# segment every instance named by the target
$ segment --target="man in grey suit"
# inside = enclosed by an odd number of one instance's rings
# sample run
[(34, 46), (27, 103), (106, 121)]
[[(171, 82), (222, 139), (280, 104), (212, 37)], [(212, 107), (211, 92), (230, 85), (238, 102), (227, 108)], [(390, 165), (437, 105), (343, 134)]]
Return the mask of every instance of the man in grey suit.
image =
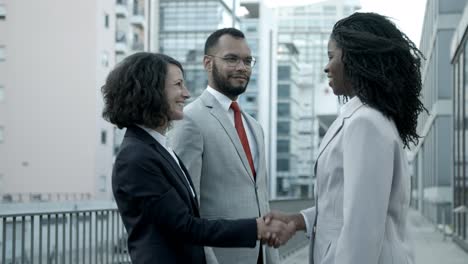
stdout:
[[(216, 31), (209, 36), (205, 45), (204, 67), (208, 74), (208, 86), (202, 95), (184, 109), (184, 119), (174, 124), (169, 136), (173, 148), (186, 166), (192, 178), (196, 191), (199, 195), (201, 217), (211, 219), (225, 218), (229, 219), (253, 217), (259, 217), (269, 212), (267, 180), (264, 139), (262, 128), (254, 118), (238, 108), (237, 99), (246, 90), (255, 61), (242, 32), (233, 28), (224, 28)], [(280, 263), (277, 249), (262, 246), (259, 242), (254, 249), (246, 248), (205, 248), (208, 263), (236, 264), (241, 263)]]

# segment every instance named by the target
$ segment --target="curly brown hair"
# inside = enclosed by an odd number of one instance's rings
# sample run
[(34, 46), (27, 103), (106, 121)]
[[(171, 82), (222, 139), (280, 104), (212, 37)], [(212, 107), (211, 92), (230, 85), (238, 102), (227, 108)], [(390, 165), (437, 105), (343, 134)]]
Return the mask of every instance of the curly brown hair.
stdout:
[(101, 90), (104, 98), (104, 103), (103, 118), (113, 124), (120, 128), (127, 127), (138, 124), (151, 128), (157, 128), (163, 126), (167, 126), (169, 122), (169, 105), (166, 98), (165, 91), (165, 82), (169, 64), (177, 65), (183, 73), (183, 66), (176, 60), (168, 56), (163, 54), (144, 52), (139, 52), (127, 57), (114, 68), (109, 74)]

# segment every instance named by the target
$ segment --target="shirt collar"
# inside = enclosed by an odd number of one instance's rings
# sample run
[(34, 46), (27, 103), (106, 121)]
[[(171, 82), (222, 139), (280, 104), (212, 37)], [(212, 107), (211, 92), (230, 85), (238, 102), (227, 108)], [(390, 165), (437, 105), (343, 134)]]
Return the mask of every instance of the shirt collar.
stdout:
[(341, 106), (340, 110), (340, 114), (343, 114), (349, 112), (347, 111), (351, 111), (359, 104), (361, 104), (361, 101), (358, 96), (355, 96), (352, 98), (343, 105)]
[(206, 90), (212, 95), (213, 95), (220, 104), (225, 111), (228, 112), (230, 108), (232, 102), (233, 102), (230, 98), (218, 91), (208, 85)]
[(151, 135), (155, 140), (165, 148), (167, 148), (167, 137), (161, 134), (155, 130), (153, 129), (151, 129), (142, 125), (136, 125), (141, 128)]

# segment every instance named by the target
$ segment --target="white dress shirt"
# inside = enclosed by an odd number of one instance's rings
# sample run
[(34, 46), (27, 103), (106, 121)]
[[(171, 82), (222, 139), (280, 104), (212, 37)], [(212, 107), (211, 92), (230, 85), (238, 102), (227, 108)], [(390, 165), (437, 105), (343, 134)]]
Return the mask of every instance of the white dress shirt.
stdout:
[[(209, 85), (206, 90), (215, 97), (222, 107), (226, 112), (226, 113), (234, 128), (235, 126), (234, 115), (234, 111), (230, 107), (233, 101), (225, 95), (211, 87)], [(255, 169), (256, 171), (258, 168), (258, 158), (257, 145), (251, 128), (242, 113), (242, 120), (247, 137)]]

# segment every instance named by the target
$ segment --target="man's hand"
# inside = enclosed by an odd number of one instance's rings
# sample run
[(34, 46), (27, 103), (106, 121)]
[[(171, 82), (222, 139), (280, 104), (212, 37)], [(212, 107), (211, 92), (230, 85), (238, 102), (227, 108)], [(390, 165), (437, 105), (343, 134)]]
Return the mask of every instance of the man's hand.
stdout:
[[(271, 211), (271, 212), (267, 214), (263, 217), (267, 225), (273, 222), (274, 221), (280, 221), (286, 224), (292, 228), (291, 231), (290, 238), (294, 235), (297, 230), (305, 230), (306, 226), (304, 218), (301, 213), (293, 214), (287, 214), (277, 211)], [(277, 247), (278, 242), (272, 237), (271, 237), (267, 240), (263, 242), (267, 243), (269, 246), (273, 246)]]
[(306, 226), (304, 218), (301, 213), (292, 214), (288, 214), (278, 211), (271, 211), (262, 218), (264, 219), (266, 224), (268, 224), (273, 220), (278, 220), (283, 222), (286, 223), (294, 222), (296, 229), (295, 231), (301, 230), (305, 230)]
[(262, 243), (268, 243), (268, 245), (276, 248), (280, 246), (285, 244), (295, 233), (296, 228), (294, 222), (287, 223), (274, 219), (275, 220), (270, 220), (268, 224), (264, 222), (263, 218), (257, 218), (257, 232), (258, 240), (262, 240)]

